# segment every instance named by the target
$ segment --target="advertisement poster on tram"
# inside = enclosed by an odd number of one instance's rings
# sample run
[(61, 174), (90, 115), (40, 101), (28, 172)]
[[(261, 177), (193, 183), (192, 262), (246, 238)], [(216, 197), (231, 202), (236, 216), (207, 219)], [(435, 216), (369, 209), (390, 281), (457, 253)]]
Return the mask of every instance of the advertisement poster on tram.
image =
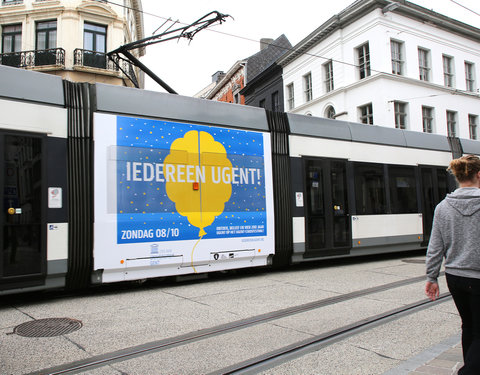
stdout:
[[(123, 259), (155, 258), (154, 264), (162, 261), (161, 257), (183, 257), (182, 263), (201, 263), (211, 258), (214, 253), (251, 250), (273, 252), (273, 205), (272, 200), (270, 144), (269, 134), (253, 131), (115, 115), (95, 114), (95, 156), (96, 236), (101, 236), (96, 243), (96, 263), (111, 267), (118, 264), (109, 264), (118, 256)], [(108, 249), (108, 256), (102, 256), (98, 249)], [(104, 197), (105, 204), (97, 204)]]

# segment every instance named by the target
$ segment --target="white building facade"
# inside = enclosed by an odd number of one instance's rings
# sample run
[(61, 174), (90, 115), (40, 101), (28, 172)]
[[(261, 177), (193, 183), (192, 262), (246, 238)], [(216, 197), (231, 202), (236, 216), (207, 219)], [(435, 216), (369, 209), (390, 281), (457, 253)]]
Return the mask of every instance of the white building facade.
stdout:
[(283, 80), (285, 87), (285, 108), (289, 112), (410, 130), (428, 132), (462, 138), (477, 139), (480, 110), (478, 71), (480, 64), (480, 30), (406, 1), (368, 0), (359, 0), (325, 23), (303, 40), (278, 62), (283, 68)]
[[(121, 63), (122, 69), (106, 57), (106, 53), (124, 44), (144, 37), (142, 6), (141, 0), (124, 0), (113, 3), (99, 0), (0, 0), (0, 29), (1, 35), (0, 64), (59, 75), (68, 80), (80, 82), (100, 82), (118, 85), (133, 86), (133, 82), (121, 71), (132, 73), (133, 65)], [(136, 70), (135, 78), (139, 87), (144, 87), (143, 72)], [(138, 57), (144, 54), (144, 49), (131, 52)]]

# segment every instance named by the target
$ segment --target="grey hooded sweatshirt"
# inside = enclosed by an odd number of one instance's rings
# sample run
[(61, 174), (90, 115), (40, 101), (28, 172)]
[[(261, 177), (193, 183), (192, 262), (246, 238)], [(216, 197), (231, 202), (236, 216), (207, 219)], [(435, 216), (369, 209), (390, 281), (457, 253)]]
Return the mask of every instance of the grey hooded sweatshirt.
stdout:
[(438, 204), (435, 210), (433, 225), (427, 252), (426, 264), (427, 281), (436, 282), (438, 277), (443, 258), (445, 258), (445, 271), (450, 274), (458, 276), (480, 279), (480, 189), (473, 187), (465, 187), (456, 189), (453, 193), (447, 195), (445, 199)]

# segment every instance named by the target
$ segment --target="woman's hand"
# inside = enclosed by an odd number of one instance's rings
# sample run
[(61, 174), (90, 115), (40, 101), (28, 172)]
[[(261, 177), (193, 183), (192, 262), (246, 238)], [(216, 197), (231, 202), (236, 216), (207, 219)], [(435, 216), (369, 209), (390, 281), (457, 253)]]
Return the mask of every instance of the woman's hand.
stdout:
[(438, 283), (434, 283), (430, 282), (427, 281), (425, 288), (425, 293), (428, 297), (431, 301), (437, 300), (435, 299), (439, 297), (439, 287)]

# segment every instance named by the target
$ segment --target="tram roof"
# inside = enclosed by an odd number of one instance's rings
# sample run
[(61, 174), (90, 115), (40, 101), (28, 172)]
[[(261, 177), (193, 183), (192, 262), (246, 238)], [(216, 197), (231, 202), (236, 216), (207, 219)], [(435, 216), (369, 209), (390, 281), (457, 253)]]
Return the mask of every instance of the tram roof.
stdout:
[[(291, 134), (358, 142), (405, 147), (428, 149), (433, 150), (450, 151), (450, 146), (447, 137), (436, 134), (430, 134), (413, 131), (403, 130), (374, 125), (367, 125), (363, 124), (310, 116), (292, 114), (288, 114)], [(476, 145), (477, 154), (480, 152), (480, 145)], [(473, 144), (469, 144), (470, 148), (475, 148)]]
[(4, 97), (9, 98), (64, 106), (64, 101), (62, 77), (38, 72), (29, 71), (22, 69), (1, 65), (0, 66), (0, 97)]

